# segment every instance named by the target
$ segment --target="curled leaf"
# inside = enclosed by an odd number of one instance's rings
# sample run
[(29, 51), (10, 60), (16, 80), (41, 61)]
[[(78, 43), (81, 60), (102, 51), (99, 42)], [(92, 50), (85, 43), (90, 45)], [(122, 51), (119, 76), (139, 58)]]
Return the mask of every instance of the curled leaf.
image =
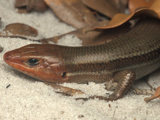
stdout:
[(149, 102), (154, 99), (159, 98), (160, 98), (160, 85), (156, 90), (155, 94), (154, 95), (150, 97), (146, 97), (144, 100), (145, 102)]
[(144, 8), (139, 10), (138, 10), (134, 13), (130, 15), (122, 14), (116, 14), (113, 18), (109, 23), (107, 27), (105, 28), (113, 28), (121, 25), (127, 22), (132, 19), (138, 18), (146, 16), (150, 17), (159, 18), (158, 14), (154, 11), (146, 8)]
[(94, 16), (93, 12), (90, 11), (81, 1), (82, 0), (45, 0), (45, 1), (47, 4), (60, 19), (64, 22), (75, 27), (76, 28), (80, 28), (90, 25), (95, 24), (97, 21), (96, 17)]
[(30, 11), (34, 10), (40, 12), (42, 12), (46, 10), (47, 8), (47, 6), (43, 0), (16, 0), (15, 5), (16, 8), (18, 8), (20, 13), (32, 12)]
[(121, 25), (124, 24), (130, 20), (137, 18), (140, 18), (145, 16), (157, 18), (160, 18), (160, 6), (159, 8), (160, 4), (160, 0), (155, 0), (149, 8), (142, 8), (137, 10), (131, 14), (129, 15), (121, 13), (116, 14), (111, 20), (107, 26), (92, 28), (95, 29), (108, 29), (116, 27)]
[(150, 7), (150, 9), (156, 12), (159, 16), (160, 18), (160, 0), (155, 0)]
[(137, 10), (143, 8), (148, 8), (152, 5), (155, 0), (129, 0), (129, 3), (128, 4), (130, 13), (132, 13)]

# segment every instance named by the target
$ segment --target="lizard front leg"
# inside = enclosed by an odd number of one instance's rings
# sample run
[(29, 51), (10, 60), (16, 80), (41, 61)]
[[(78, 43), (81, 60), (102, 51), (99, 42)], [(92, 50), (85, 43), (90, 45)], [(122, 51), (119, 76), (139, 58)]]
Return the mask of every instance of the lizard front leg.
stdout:
[(81, 100), (79, 99), (85, 100), (97, 98), (102, 100), (111, 101), (116, 100), (122, 97), (123, 97), (123, 96), (128, 90), (132, 85), (134, 82), (136, 77), (135, 72), (134, 72), (130, 70), (122, 70), (124, 71), (117, 72), (113, 77), (113, 81), (118, 83), (115, 89), (113, 95), (112, 93), (109, 97), (97, 96), (92, 96), (88, 98), (78, 98), (75, 100)]
[(50, 83), (44, 82), (45, 84), (52, 87), (54, 89), (59, 91), (56, 91), (56, 92), (64, 95), (71, 96), (78, 94), (85, 94), (80, 90), (74, 89), (67, 87), (66, 87), (59, 85)]

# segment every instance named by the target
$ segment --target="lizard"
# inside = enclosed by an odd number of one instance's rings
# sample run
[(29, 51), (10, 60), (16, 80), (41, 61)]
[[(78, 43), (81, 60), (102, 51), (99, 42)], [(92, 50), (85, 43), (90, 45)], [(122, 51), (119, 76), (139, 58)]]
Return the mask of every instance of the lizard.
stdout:
[(133, 84), (135, 80), (138, 80), (152, 72), (156, 70), (160, 67), (160, 20), (152, 18), (147, 19), (141, 20), (131, 29), (126, 33), (115, 38), (111, 41), (104, 44), (91, 46), (81, 46), (77, 47), (65, 46), (50, 44), (30, 44), (14, 50), (7, 52), (4, 56), (4, 60), (7, 64), (20, 71), (26, 74), (45, 82), (58, 83), (73, 83), (71, 82), (80, 83), (85, 83), (92, 82), (101, 83), (105, 82), (110, 81), (118, 83), (113, 93), (108, 97), (104, 100), (116, 100), (123, 97), (126, 92), (130, 89)]

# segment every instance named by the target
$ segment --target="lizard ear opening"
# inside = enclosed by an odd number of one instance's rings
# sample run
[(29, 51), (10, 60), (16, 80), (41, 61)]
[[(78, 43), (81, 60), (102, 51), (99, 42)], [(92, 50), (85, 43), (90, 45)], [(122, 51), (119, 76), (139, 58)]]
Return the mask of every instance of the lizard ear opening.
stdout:
[(33, 67), (39, 64), (39, 60), (34, 58), (30, 58), (27, 62), (28, 65), (32, 67)]
[(66, 72), (63, 72), (61, 76), (62, 78), (66, 78)]

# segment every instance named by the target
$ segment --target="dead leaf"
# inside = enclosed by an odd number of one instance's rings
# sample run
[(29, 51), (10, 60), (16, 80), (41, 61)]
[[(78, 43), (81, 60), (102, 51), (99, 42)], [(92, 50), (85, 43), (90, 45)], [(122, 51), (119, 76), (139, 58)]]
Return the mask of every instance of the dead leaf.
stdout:
[[(149, 16), (159, 18), (160, 10), (160, 1), (158, 0), (154, 0), (153, 4), (149, 7), (151, 8), (142, 8), (137, 10), (133, 13), (129, 15), (121, 13), (116, 14), (112, 19), (107, 26), (101, 26), (93, 28), (94, 29), (106, 29), (113, 28), (119, 26), (123, 24), (129, 20), (139, 17), (144, 16)], [(127, 0), (124, 1), (124, 3), (119, 1), (120, 0), (111, 1), (113, 0), (107, 0), (111, 2), (109, 2), (102, 0), (97, 2), (96, 0), (92, 0), (86, 1), (88, 0), (81, 0), (90, 7), (92, 7), (92, 8), (97, 10), (98, 8), (98, 11), (103, 12), (108, 12), (109, 9), (112, 9), (112, 6), (111, 8), (109, 7), (103, 7), (106, 6), (111, 6), (107, 4), (113, 4), (114, 2), (114, 5), (119, 3), (119, 4), (121, 3), (125, 6), (127, 2)], [(64, 4), (63, 0), (61, 0), (55, 3), (59, 5), (58, 6), (65, 6), (61, 4)], [(79, 0), (69, 0), (71, 1), (70, 3), (69, 1), (71, 7), (75, 6), (75, 4), (71, 3), (72, 2), (78, 1)], [(58, 0), (44, 0), (46, 1), (50, 1), (50, 4), (55, 2), (56, 1)], [(73, 19), (71, 21), (70, 19), (71, 23), (72, 23), (76, 22), (78, 20), (74, 19), (74, 22), (72, 21)], [(56, 6), (55, 4), (51, 4), (55, 6), (52, 6), (52, 7)], [(110, 14), (111, 15), (116, 13), (117, 12)], [(109, 13), (113, 12), (113, 10), (109, 10), (112, 11)], [(78, 21), (78, 25), (80, 25), (79, 23)], [(107, 13), (106, 15), (108, 15)], [(64, 19), (63, 17), (62, 19)]]
[(139, 9), (144, 8), (148, 8), (152, 5), (155, 0), (129, 0), (128, 6), (130, 13), (132, 13)]
[(19, 23), (12, 23), (14, 24), (10, 24), (6, 26), (4, 30), (0, 33), (0, 37), (15, 37), (26, 38), (23, 36), (27, 36), (36, 37), (38, 35), (38, 31), (34, 28), (25, 24)]
[(150, 9), (156, 12), (159, 16), (160, 18), (160, 0), (155, 0), (151, 6), (150, 5)]
[(16, 35), (19, 34), (17, 35), (27, 36), (36, 37), (38, 35), (38, 31), (34, 28), (28, 25), (20, 23), (12, 23), (14, 24), (10, 24), (5, 27), (4, 31), (9, 32)]
[(121, 13), (116, 14), (111, 20), (108, 24), (107, 26), (92, 28), (95, 29), (108, 29), (116, 27), (121, 25), (124, 24), (130, 20), (137, 18), (139, 18), (145, 16), (157, 18), (160, 18), (160, 6), (159, 8), (160, 4), (160, 0), (155, 0), (151, 6), (149, 7), (151, 8), (142, 8), (137, 10), (133, 13), (129, 15)]
[(47, 4), (60, 19), (64, 22), (75, 27), (76, 28), (80, 28), (90, 25), (95, 24), (97, 21), (96, 17), (94, 16), (93, 12), (90, 11), (81, 1), (82, 0), (44, 0)]
[[(88, 26), (77, 30), (72, 32), (67, 33), (62, 35), (44, 39), (43, 40), (39, 40), (45, 43), (53, 42), (57, 43), (59, 39), (60, 39), (68, 35), (76, 36), (78, 38), (82, 40), (82, 44), (85, 46), (92, 45), (102, 44), (106, 42), (110, 41), (117, 36), (121, 35), (125, 32), (128, 31), (128, 25), (126, 25), (130, 19), (131, 20), (137, 18), (141, 18), (145, 16), (159, 18), (160, 12), (159, 8), (160, 4), (160, 2), (159, 0), (155, 0), (151, 7), (149, 8), (142, 8), (129, 15), (123, 14), (124, 13), (116, 14), (110, 22), (103, 21), (99, 23), (96, 22), (94, 25), (92, 22), (92, 24)], [(46, 3), (54, 10), (52, 11), (56, 10), (58, 15), (58, 10), (63, 12), (60, 12), (61, 15), (60, 16), (61, 18), (64, 14), (65, 15), (66, 10), (68, 12), (69, 10), (69, 16), (71, 12), (71, 15), (74, 17), (66, 17), (67, 15), (63, 18), (69, 18), (68, 20), (66, 21), (72, 20), (69, 22), (75, 24), (79, 25), (81, 26), (82, 24), (79, 24), (84, 22), (82, 19), (79, 20), (82, 16), (83, 19), (85, 13), (84, 12), (82, 8), (81, 11), (83, 11), (82, 14), (78, 15), (80, 12), (75, 11), (78, 9), (72, 9), (76, 6), (78, 6), (78, 3), (83, 4), (79, 1), (81, 0), (70, 0), (66, 1), (62, 0), (45, 0)], [(77, 24), (77, 19), (79, 21), (78, 24)], [(53, 7), (57, 7), (56, 9)], [(73, 20), (72, 18), (73, 18), (75, 19)], [(86, 24), (86, 23), (83, 24), (83, 25)], [(126, 29), (121, 29), (124, 28)]]
[(134, 13), (130, 15), (122, 14), (123, 13), (119, 14), (116, 14), (113, 18), (109, 23), (107, 27), (105, 28), (104, 26), (105, 30), (107, 28), (113, 28), (119, 26), (132, 19), (138, 18), (146, 16), (150, 17), (159, 18), (158, 14), (154, 11), (150, 9), (144, 8), (142, 9), (137, 10), (135, 13)]
[(109, 2), (109, 0), (82, 0), (83, 3), (89, 7), (105, 15), (110, 18), (112, 18), (115, 14), (119, 13), (119, 10), (114, 6), (113, 2)]
[(121, 12), (124, 13), (126, 9), (128, 1), (129, 0), (97, 0), (99, 1), (95, 0), (82, 0), (83, 3), (89, 7), (101, 13), (110, 18), (111, 18), (116, 14)]
[(101, 22), (91, 26), (80, 29), (79, 29), (75, 31), (60, 35), (61, 36), (50, 37), (52, 38), (43, 39), (42, 42), (43, 43), (47, 44), (52, 42), (57, 43), (59, 39), (63, 38), (64, 37), (70, 35), (68, 36), (73, 36), (78, 38), (82, 40), (82, 45), (85, 46), (89, 46), (93, 45), (104, 44), (105, 42), (109, 42), (110, 41), (114, 38), (117, 37), (122, 34), (127, 32), (129, 29), (129, 25), (127, 24), (125, 24), (116, 28), (107, 30), (102, 29), (100, 30), (101, 29), (96, 30), (92, 30), (93, 27), (106, 25), (108, 21), (103, 21)]
[(155, 94), (154, 95), (150, 97), (146, 97), (144, 100), (145, 102), (149, 102), (154, 99), (159, 98), (160, 98), (160, 85), (156, 90)]
[(15, 5), (15, 7), (19, 9), (20, 10), (17, 12), (22, 13), (30, 12), (34, 10), (40, 12), (41, 12), (45, 11), (48, 7), (43, 0), (16, 0)]
[[(158, 18), (160, 18), (159, 17), (158, 13), (153, 10), (152, 10), (148, 8), (145, 8), (138, 10), (130, 15), (122, 14), (116, 14), (113, 18), (109, 23), (110, 24), (102, 24), (98, 23), (94, 25), (77, 30), (76, 31), (65, 34), (59, 36), (51, 37), (53, 38), (44, 39), (42, 40), (44, 44), (45, 42), (47, 43), (51, 41), (57, 43), (59, 39), (67, 35), (72, 35), (77, 37), (82, 40), (82, 45), (85, 46), (100, 44), (102, 44), (108, 41), (110, 41), (117, 36), (122, 34), (127, 31), (128, 31), (128, 29), (123, 29), (123, 26), (127, 26), (124, 24), (127, 24), (129, 20), (137, 18), (141, 18), (145, 16), (153, 17)], [(105, 29), (104, 31), (102, 30)]]
[(159, 13), (156, 11), (149, 8), (143, 8), (141, 9), (140, 9), (130, 15), (128, 15), (121, 13), (115, 15), (109, 23), (108, 26), (106, 26), (94, 28), (92, 29), (108, 29), (116, 27), (121, 25), (124, 24), (130, 20), (137, 18), (140, 18), (145, 16), (157, 18), (160, 18), (160, 11)]
[(29, 1), (30, 0), (16, 0), (15, 3), (15, 7), (18, 8), (25, 8), (27, 5)]

